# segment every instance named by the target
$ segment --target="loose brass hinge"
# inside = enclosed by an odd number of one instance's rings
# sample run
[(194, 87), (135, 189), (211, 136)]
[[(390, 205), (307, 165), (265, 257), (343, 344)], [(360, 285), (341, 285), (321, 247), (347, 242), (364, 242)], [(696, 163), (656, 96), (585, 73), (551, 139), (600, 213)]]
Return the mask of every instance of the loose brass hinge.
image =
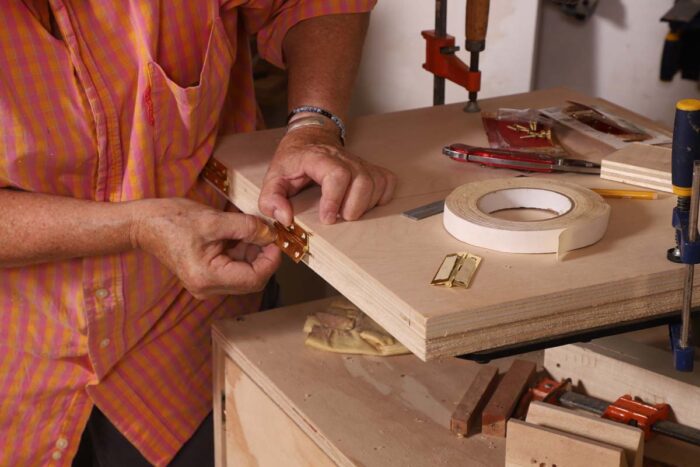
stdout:
[(212, 157), (211, 157), (205, 166), (202, 172), (203, 177), (228, 197), (230, 184), (228, 177), (228, 171), (225, 165)]
[(480, 264), (482, 258), (473, 254), (462, 252), (447, 255), (442, 262), (430, 285), (449, 287), (459, 287), (468, 288), (473, 277)]
[(280, 249), (286, 254), (296, 263), (302, 261), (309, 252), (309, 234), (295, 223), (286, 227), (276, 221), (273, 226), (277, 232), (277, 238), (275, 242)]

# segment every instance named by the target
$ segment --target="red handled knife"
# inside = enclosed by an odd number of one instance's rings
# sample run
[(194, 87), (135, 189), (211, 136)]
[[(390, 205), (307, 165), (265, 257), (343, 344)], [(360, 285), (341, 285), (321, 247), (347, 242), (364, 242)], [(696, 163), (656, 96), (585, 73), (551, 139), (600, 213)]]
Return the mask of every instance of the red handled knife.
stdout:
[(557, 157), (539, 153), (501, 149), (477, 147), (458, 143), (443, 147), (443, 154), (459, 162), (474, 162), (488, 167), (503, 168), (536, 172), (571, 172), (593, 174), (600, 174), (600, 165), (589, 161)]

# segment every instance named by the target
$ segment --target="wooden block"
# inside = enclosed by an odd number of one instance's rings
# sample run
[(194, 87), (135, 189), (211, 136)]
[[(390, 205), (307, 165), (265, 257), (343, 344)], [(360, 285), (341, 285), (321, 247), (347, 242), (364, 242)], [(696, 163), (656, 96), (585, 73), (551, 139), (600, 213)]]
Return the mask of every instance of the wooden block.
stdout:
[(450, 423), (450, 428), (453, 433), (463, 436), (467, 436), (471, 430), (480, 412), (493, 392), (496, 386), (498, 371), (497, 367), (487, 366), (482, 366), (452, 415)]
[(558, 430), (622, 448), (625, 452), (628, 466), (641, 467), (644, 455), (644, 435), (641, 429), (604, 419), (596, 416), (567, 409), (538, 401), (534, 401), (530, 404), (526, 419), (529, 423)]
[[(645, 443), (645, 467), (650, 465), (673, 466), (692, 466), (697, 465), (700, 458), (700, 447), (692, 444), (662, 435), (658, 434)], [(657, 461), (661, 464), (650, 464), (649, 459)]]
[(506, 422), (512, 413), (529, 383), (535, 374), (536, 366), (533, 362), (521, 360), (515, 360), (498, 385), (493, 395), (486, 405), (482, 413), (482, 433), (489, 435), (502, 437), (506, 437)]
[(671, 407), (673, 418), (679, 423), (700, 429), (700, 371), (682, 373), (674, 370), (671, 352), (633, 341), (619, 335), (595, 340), (587, 344), (576, 344), (547, 349), (545, 353), (544, 366), (555, 379), (572, 378), (573, 385), (580, 385), (588, 395), (612, 402), (622, 395), (627, 394), (640, 398), (648, 403), (668, 403)]
[(666, 147), (652, 146), (635, 143), (613, 153), (603, 159), (601, 165), (601, 178), (649, 188), (670, 193), (672, 192), (671, 173), (671, 149)]
[(549, 428), (531, 424), (514, 419), (508, 420), (508, 434), (506, 442), (506, 467), (531, 467), (535, 466), (548, 467), (558, 466), (563, 467), (618, 467), (627, 466), (624, 450), (621, 448)]

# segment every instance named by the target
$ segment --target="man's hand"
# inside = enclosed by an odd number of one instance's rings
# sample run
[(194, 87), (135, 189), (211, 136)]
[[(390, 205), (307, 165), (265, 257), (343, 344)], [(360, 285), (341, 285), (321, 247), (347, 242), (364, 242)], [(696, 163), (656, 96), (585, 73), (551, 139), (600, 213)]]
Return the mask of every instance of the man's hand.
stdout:
[(293, 222), (293, 210), (288, 198), (296, 194), (312, 181), (320, 185), (322, 192), (319, 214), (321, 222), (328, 224), (334, 224), (337, 218), (348, 220), (356, 220), (373, 206), (386, 204), (392, 198), (396, 184), (396, 176), (388, 170), (367, 162), (345, 150), (340, 143), (337, 135), (325, 129), (315, 128), (303, 128), (287, 133), (278, 147), (264, 180), (259, 201), (260, 211), (287, 226)]
[(130, 234), (132, 245), (151, 253), (176, 274), (190, 293), (198, 299), (204, 299), (212, 295), (241, 294), (261, 291), (280, 263), (280, 251), (273, 243), (276, 234), (260, 218), (239, 213), (220, 212), (203, 205), (184, 199), (153, 200), (155, 204), (134, 222)]

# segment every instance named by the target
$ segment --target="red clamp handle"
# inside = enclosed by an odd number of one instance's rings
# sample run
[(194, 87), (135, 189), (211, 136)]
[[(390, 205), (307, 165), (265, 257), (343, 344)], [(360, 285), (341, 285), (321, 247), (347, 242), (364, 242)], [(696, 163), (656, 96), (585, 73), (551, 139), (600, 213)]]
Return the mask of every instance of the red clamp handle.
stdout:
[(614, 420), (624, 424), (636, 426), (642, 429), (645, 435), (647, 441), (652, 435), (652, 426), (659, 421), (666, 420), (670, 412), (670, 406), (664, 403), (651, 405), (635, 400), (629, 395), (624, 395), (608, 406), (603, 415), (603, 418)]

